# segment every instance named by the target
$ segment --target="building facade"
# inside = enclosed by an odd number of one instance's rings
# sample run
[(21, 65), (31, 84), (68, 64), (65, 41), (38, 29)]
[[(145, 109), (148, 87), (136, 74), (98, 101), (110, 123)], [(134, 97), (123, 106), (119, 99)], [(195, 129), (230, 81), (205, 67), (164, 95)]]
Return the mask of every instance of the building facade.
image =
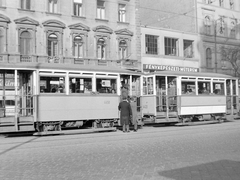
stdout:
[(140, 65), (139, 56), (136, 50), (137, 34), (135, 10), (135, 1), (129, 0), (72, 0), (68, 1), (58, 0), (45, 0), (41, 1), (33, 0), (0, 0), (0, 35), (1, 39), (0, 50), (1, 51), (0, 62), (20, 62), (57, 63), (65, 63), (85, 65), (92, 65), (115, 66), (128, 69), (139, 69)]
[(198, 32), (200, 36), (200, 46), (199, 46), (201, 54), (201, 67), (202, 71), (209, 72), (214, 72), (227, 74), (237, 76), (239, 76), (239, 71), (238, 73), (239, 66), (238, 62), (240, 49), (239, 50), (240, 30), (239, 26), (240, 16), (240, 2), (236, 0), (197, 0), (197, 6), (196, 13), (197, 11)]

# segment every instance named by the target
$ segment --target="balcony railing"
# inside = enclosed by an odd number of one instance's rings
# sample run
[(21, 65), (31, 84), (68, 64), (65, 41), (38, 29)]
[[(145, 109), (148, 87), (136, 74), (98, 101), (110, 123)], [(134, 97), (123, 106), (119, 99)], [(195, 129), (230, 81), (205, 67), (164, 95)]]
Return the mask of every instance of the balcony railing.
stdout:
[(59, 63), (60, 62), (60, 58), (55, 56), (49, 56), (48, 59), (48, 63)]
[(32, 62), (32, 57), (28, 55), (21, 55), (20, 58), (20, 62)]

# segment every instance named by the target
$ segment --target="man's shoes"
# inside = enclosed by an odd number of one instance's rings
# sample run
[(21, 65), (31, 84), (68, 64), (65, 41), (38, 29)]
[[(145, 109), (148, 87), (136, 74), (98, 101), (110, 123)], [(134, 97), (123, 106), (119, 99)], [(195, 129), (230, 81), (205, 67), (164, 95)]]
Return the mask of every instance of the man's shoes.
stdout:
[(134, 132), (137, 132), (137, 130), (134, 130)]
[(131, 131), (126, 131), (129, 133)]

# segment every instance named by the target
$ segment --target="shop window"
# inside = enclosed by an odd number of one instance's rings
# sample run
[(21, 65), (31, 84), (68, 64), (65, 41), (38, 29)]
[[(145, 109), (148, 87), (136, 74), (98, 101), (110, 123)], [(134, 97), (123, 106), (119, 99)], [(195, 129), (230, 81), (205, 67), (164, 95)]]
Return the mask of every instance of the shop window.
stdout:
[(126, 4), (119, 4), (118, 9), (118, 17), (119, 19), (118, 18), (119, 22), (126, 22)]
[(157, 56), (158, 52), (158, 36), (150, 35), (145, 35), (145, 41), (146, 45), (145, 46), (146, 50), (146, 54), (156, 54)]
[(83, 56), (83, 38), (80, 36), (76, 36), (74, 37), (73, 48), (74, 46), (73, 55), (77, 58), (82, 58)]
[(194, 57), (193, 48), (193, 41), (188, 40), (184, 40), (184, 57), (189, 58), (193, 58)]
[(30, 10), (31, 8), (31, 0), (21, 0), (21, 9), (23, 9)]
[(48, 12), (53, 13), (58, 13), (58, 0), (48, 0)]
[(224, 83), (214, 82), (213, 85), (213, 93), (217, 95), (224, 95), (225, 94), (224, 91)]
[(179, 47), (178, 40), (178, 39), (173, 38), (169, 38), (165, 37), (164, 41), (165, 45), (165, 55), (176, 56), (177, 56), (179, 55), (178, 50), (179, 52), (179, 48), (178, 45)]
[(82, 16), (83, 15), (82, 10), (82, 0), (74, 0), (73, 7), (73, 11), (75, 16)]
[(211, 92), (211, 86), (210, 82), (198, 82), (198, 93), (199, 95), (203, 94), (204, 95), (212, 93)]
[(99, 78), (97, 78), (97, 79), (96, 81), (97, 85), (96, 83), (97, 92), (102, 93), (109, 93), (116, 94), (117, 92), (117, 85), (116, 81), (117, 83), (116, 79)]
[(60, 77), (62, 76), (56, 77), (50, 77), (40, 76), (40, 93), (65, 93), (65, 77)]
[(31, 46), (30, 48), (31, 44), (31, 34), (27, 31), (25, 31), (21, 33), (20, 36), (20, 54), (23, 55), (30, 55), (31, 53), (30, 54)]
[(196, 95), (196, 89), (195, 82), (187, 81), (182, 81), (181, 84), (182, 90), (182, 94), (185, 95)]
[(105, 19), (105, 2), (100, 0), (97, 0), (97, 18), (100, 19)]
[(70, 78), (69, 79), (70, 89), (70, 93), (88, 93), (92, 92), (92, 78), (80, 77), (78, 78), (72, 77)]
[(56, 34), (50, 34), (48, 37), (48, 48), (47, 46), (48, 52), (48, 56), (49, 56), (53, 57), (58, 56), (58, 38)]

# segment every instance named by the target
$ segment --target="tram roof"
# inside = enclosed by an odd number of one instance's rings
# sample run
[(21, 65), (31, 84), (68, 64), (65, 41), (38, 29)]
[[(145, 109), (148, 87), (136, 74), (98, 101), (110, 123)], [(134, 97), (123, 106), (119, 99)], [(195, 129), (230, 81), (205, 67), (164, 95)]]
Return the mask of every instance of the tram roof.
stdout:
[(141, 75), (142, 73), (140, 72), (116, 67), (112, 66), (103, 66), (95, 65), (97, 66), (91, 65), (86, 65), (70, 64), (52, 63), (27, 63), (21, 62), (23, 63), (1, 63), (1, 68), (5, 69), (9, 69), (14, 70), (14, 69), (23, 70), (35, 70), (46, 69), (53, 70), (72, 71), (85, 71), (104, 72), (121, 73), (124, 74)]
[(238, 79), (239, 78), (235, 77), (229, 75), (217, 73), (201, 72), (191, 72), (175, 71), (155, 71), (157, 72), (152, 72), (148, 74), (145, 75), (155, 75), (172, 76), (178, 76), (197, 77), (201, 77), (218, 78), (232, 78), (230, 79), (234, 78)]

